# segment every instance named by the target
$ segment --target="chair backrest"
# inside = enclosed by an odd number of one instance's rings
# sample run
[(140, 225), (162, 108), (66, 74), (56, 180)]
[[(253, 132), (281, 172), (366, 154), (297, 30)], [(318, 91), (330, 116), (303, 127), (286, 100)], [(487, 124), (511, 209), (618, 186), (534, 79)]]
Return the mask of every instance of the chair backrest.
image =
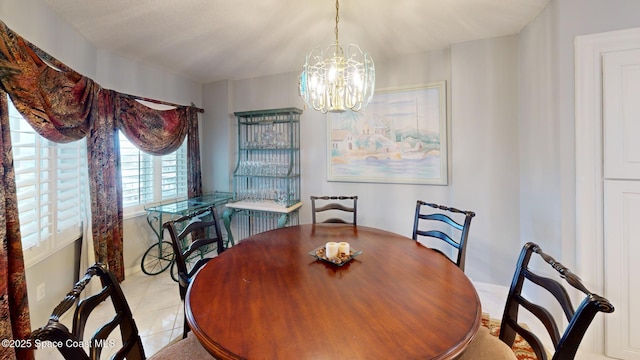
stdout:
[[(430, 237), (439, 239), (454, 248), (456, 253), (455, 260), (448, 258), (454, 263), (463, 271), (465, 267), (466, 251), (467, 242), (472, 218), (475, 217), (475, 213), (471, 211), (465, 211), (432, 203), (428, 203), (418, 200), (416, 205), (412, 238), (415, 240), (419, 240), (418, 236)], [(426, 213), (422, 212), (425, 206), (435, 209)], [(460, 220), (453, 220), (459, 216)]]
[[(107, 339), (114, 330), (119, 329), (122, 345), (111, 359), (119, 359), (140, 360), (145, 359), (145, 355), (141, 340), (132, 313), (120, 286), (114, 275), (101, 264), (95, 264), (88, 269), (86, 273), (53, 311), (46, 325), (33, 331), (31, 335), (32, 342), (41, 341), (50, 341), (52, 345), (56, 347), (65, 359), (75, 360), (84, 359), (100, 359), (103, 348), (113, 352), (113, 345), (120, 343), (111, 338)], [(114, 317), (107, 322), (97, 327), (91, 339), (85, 341), (84, 334), (88, 319), (93, 310), (110, 298), (115, 313)], [(98, 293), (81, 299), (80, 294), (95, 276), (99, 277), (103, 288)], [(75, 306), (72, 321), (72, 330), (60, 322), (60, 318)]]
[[(530, 242), (524, 245), (517, 263), (516, 270), (511, 284), (506, 303), (500, 330), (500, 339), (508, 345), (513, 345), (516, 333), (521, 335), (531, 346), (540, 360), (548, 360), (547, 354), (541, 340), (529, 330), (522, 327), (518, 324), (518, 314), (521, 306), (539, 319), (547, 330), (554, 346), (554, 353), (552, 359), (565, 360), (573, 359), (587, 329), (598, 312), (610, 313), (614, 311), (612, 304), (606, 299), (590, 292), (576, 275), (552, 257), (544, 253), (538, 245)], [(554, 299), (553, 303), (557, 303), (561, 309), (569, 324), (562, 331), (548, 307), (544, 308), (541, 304), (525, 297), (522, 292), (525, 283), (534, 284), (548, 291)], [(533, 254), (539, 255), (545, 264), (551, 265), (551, 274), (558, 273), (558, 279), (542, 276), (536, 273), (528, 266)], [(584, 295), (579, 305), (575, 310), (569, 294), (563, 283), (567, 283)]]
[[(315, 224), (318, 222), (325, 223), (341, 223), (357, 225), (357, 204), (358, 196), (311, 196), (312, 212), (312, 223)], [(323, 220), (317, 220), (316, 216), (317, 214), (326, 211), (330, 211), (330, 216)], [(347, 213), (350, 216), (344, 217), (339, 217), (340, 212)], [(351, 216), (352, 220), (347, 219)]]
[(194, 275), (211, 257), (214, 251), (218, 254), (222, 253), (225, 249), (218, 216), (215, 204), (205, 209), (164, 223), (163, 227), (168, 230), (171, 240), (175, 256), (174, 260), (177, 267), (180, 293), (182, 299), (184, 300), (187, 288)]

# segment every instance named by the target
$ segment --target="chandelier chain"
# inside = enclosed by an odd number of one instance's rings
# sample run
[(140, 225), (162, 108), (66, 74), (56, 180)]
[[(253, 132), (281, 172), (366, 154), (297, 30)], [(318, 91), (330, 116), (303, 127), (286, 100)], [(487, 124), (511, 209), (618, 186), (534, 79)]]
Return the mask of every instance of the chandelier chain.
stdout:
[(338, 31), (339, 13), (339, 0), (336, 0), (336, 14), (335, 21), (336, 23), (335, 28), (336, 44), (338, 44)]

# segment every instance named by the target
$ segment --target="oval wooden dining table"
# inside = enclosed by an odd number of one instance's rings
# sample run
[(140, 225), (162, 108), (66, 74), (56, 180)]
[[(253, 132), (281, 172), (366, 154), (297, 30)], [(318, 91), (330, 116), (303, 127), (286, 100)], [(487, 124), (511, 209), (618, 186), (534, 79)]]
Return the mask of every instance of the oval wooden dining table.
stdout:
[[(462, 353), (479, 329), (481, 313), (480, 301), (473, 285), (461, 270), (442, 255), (404, 236), (369, 227), (331, 224), (308, 224), (272, 230), (249, 237), (224, 252), (202, 268), (189, 287), (185, 302), (187, 320), (194, 334), (208, 351), (218, 359), (451, 359)], [(352, 250), (362, 250), (361, 254), (341, 267), (313, 258), (308, 253), (328, 242), (349, 242)]]

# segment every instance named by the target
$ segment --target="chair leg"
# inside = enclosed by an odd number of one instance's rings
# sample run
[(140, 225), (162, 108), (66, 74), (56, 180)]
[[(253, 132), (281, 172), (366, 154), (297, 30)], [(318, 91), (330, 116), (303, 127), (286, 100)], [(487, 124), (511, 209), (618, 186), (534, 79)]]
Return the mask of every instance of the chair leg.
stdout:
[[(185, 306), (186, 289), (187, 288), (180, 285), (179, 287), (179, 291), (180, 295), (183, 305), (183, 311), (186, 311)], [(186, 316), (186, 312), (185, 312), (184, 316), (183, 325), (183, 338), (184, 340), (187, 336), (187, 335), (190, 330), (190, 328), (188, 324)]]
[(183, 332), (183, 339), (185, 339), (186, 338), (188, 333), (190, 330), (190, 328), (187, 321), (186, 316), (184, 317)]

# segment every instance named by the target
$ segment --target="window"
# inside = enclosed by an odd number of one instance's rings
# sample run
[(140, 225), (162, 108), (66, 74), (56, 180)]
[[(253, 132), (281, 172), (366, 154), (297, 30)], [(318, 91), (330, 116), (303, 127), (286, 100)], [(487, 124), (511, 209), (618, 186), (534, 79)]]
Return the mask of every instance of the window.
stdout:
[(171, 199), (186, 198), (187, 194), (187, 143), (186, 139), (178, 150), (170, 154), (162, 156), (152, 156), (139, 150), (120, 132), (119, 136), (123, 185), (123, 205), (125, 209), (125, 214), (130, 215), (142, 210), (145, 204)]
[(23, 248), (25, 256), (25, 264), (29, 266), (44, 258), (49, 254), (80, 238), (82, 233), (82, 229), (85, 183), (82, 179), (86, 178), (86, 161), (79, 161), (86, 158), (86, 141), (82, 140), (63, 144), (51, 142), (37, 134), (9, 100), (9, 113), (16, 182), (16, 187)]
[[(82, 223), (85, 216), (85, 196), (88, 196), (86, 143), (85, 139), (64, 144), (51, 142), (36, 133), (9, 100), (9, 112), (21, 233), (26, 266), (30, 266), (82, 236)], [(140, 151), (120, 133), (119, 139), (120, 143), (123, 189), (123, 203), (126, 215), (131, 216), (137, 211), (142, 211), (145, 204), (170, 199), (187, 197), (187, 149), (186, 140), (178, 150), (171, 154), (163, 156), (153, 156)]]

